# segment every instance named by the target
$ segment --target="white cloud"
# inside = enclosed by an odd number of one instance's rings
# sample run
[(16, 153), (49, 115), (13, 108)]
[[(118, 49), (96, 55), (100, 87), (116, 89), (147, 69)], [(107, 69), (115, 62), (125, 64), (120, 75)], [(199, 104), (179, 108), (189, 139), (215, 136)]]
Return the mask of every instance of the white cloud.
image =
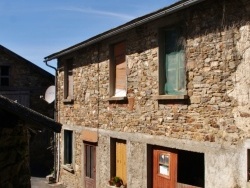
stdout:
[(124, 14), (121, 14), (113, 12), (104, 11), (96, 10), (88, 8), (89, 9), (76, 8), (73, 7), (69, 8), (59, 8), (59, 10), (70, 11), (85, 13), (94, 14), (103, 15), (113, 17), (120, 18), (124, 20), (131, 20), (135, 18), (136, 17)]

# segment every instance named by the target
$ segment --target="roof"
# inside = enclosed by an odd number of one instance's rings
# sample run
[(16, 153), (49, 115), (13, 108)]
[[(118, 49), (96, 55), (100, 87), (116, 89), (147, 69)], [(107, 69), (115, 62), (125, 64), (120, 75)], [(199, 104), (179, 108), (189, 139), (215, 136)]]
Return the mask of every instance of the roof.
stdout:
[(37, 112), (20, 104), (1, 95), (0, 96), (0, 109), (7, 112), (15, 115), (26, 122), (36, 125), (37, 128), (42, 129), (48, 129), (58, 133), (62, 130), (61, 129), (62, 125), (60, 123), (56, 122), (52, 119)]
[(47, 77), (52, 77), (50, 78), (54, 79), (54, 75), (53, 75), (50, 73), (46, 71), (38, 66), (31, 62), (19, 55), (5, 47), (1, 45), (0, 46), (0, 51), (2, 51), (11, 56), (22, 61), (26, 63), (31, 67), (41, 74)]
[(82, 48), (98, 42), (105, 39), (123, 32), (154, 20), (173, 13), (184, 9), (193, 5), (201, 2), (206, 0), (181, 0), (167, 7), (165, 7), (159, 10), (145, 15), (132, 20), (124, 24), (112, 29), (95, 36), (75, 45), (60, 51), (52, 54), (44, 58), (45, 63), (46, 62), (52, 60), (64, 55)]

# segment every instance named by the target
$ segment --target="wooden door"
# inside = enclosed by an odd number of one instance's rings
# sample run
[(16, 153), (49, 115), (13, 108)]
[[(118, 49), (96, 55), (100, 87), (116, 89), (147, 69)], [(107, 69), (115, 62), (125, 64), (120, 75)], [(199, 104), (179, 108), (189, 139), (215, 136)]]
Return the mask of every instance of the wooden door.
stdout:
[(118, 142), (116, 142), (116, 176), (120, 177), (122, 180), (125, 186), (127, 182), (126, 181), (127, 177), (126, 172), (127, 174), (126, 170), (127, 172), (126, 165), (126, 143)]
[(96, 147), (94, 145), (86, 144), (85, 145), (85, 160), (84, 158), (85, 164), (85, 188), (96, 188)]
[(177, 154), (175, 153), (170, 152), (162, 150), (154, 150), (153, 153), (153, 188), (175, 188), (177, 183)]

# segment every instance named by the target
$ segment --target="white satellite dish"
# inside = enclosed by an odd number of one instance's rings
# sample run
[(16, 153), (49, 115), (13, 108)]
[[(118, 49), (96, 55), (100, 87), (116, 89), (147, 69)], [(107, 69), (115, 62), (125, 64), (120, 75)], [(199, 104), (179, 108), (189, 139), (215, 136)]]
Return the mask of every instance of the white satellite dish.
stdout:
[(55, 99), (55, 86), (52, 86), (48, 87), (45, 93), (45, 99), (48, 103), (52, 103)]

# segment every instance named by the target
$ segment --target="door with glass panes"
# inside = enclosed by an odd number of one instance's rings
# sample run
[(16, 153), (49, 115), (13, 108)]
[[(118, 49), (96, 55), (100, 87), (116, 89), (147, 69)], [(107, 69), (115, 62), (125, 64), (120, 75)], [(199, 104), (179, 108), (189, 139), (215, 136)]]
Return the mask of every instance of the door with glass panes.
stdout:
[(85, 156), (84, 155), (85, 169), (85, 179), (84, 177), (85, 184), (85, 188), (96, 188), (96, 147), (95, 145), (87, 144), (85, 142), (84, 146), (84, 150)]
[(177, 179), (177, 154), (175, 153), (170, 152), (162, 150), (153, 150), (153, 188), (174, 188), (176, 187)]

